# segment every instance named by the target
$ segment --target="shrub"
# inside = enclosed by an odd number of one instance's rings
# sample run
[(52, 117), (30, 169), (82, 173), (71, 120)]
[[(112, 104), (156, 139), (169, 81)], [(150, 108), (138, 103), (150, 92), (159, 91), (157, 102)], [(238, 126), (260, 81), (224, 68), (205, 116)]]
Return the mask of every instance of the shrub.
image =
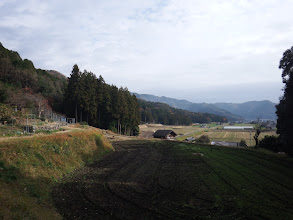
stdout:
[(246, 141), (243, 139), (242, 139), (239, 144), (239, 146), (247, 147)]
[(209, 139), (208, 135), (203, 135), (199, 137), (196, 141), (198, 143), (206, 144), (210, 143), (210, 139)]
[(139, 127), (137, 126), (136, 125), (133, 129), (133, 134), (134, 136), (138, 136), (139, 134)]
[(95, 135), (95, 141), (97, 146), (103, 146), (103, 141), (100, 135)]
[(274, 136), (270, 136), (266, 135), (263, 139), (259, 141), (259, 143), (258, 147), (264, 148), (270, 150), (275, 151), (273, 152), (283, 151), (281, 144), (280, 145), (278, 137)]

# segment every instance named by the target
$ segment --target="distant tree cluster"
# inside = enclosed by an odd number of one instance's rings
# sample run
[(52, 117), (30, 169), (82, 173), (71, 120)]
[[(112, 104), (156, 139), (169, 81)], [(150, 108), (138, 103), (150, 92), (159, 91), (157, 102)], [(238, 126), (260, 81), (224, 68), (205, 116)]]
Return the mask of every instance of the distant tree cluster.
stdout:
[(210, 144), (210, 140), (208, 135), (203, 135), (198, 138), (196, 140), (197, 143), (206, 144)]
[(200, 123), (221, 122), (227, 122), (227, 119), (223, 117), (207, 113), (196, 113), (183, 110), (174, 108), (166, 104), (155, 102), (150, 102), (138, 99), (139, 105), (141, 109), (141, 121), (148, 123), (158, 123), (172, 125), (189, 125), (193, 123)]
[(68, 84), (65, 96), (65, 113), (69, 116), (76, 118), (77, 121), (81, 122), (86, 121), (89, 125), (112, 130), (121, 134), (130, 135), (138, 135), (138, 126), (140, 122), (140, 115), (138, 103), (135, 95), (131, 95), (127, 88), (118, 88), (115, 86), (106, 84), (102, 76), (97, 77), (91, 72), (86, 71), (82, 72), (79, 69), (77, 65), (74, 65), (70, 76), (68, 80)]
[(281, 135), (279, 137), (279, 141), (283, 148), (283, 150), (290, 154), (293, 154), (293, 80), (292, 76), (293, 72), (293, 47), (287, 50), (283, 53), (283, 56), (280, 61), (279, 68), (282, 69), (282, 75), (283, 83), (285, 84), (284, 89), (284, 95), (280, 99), (280, 103), (276, 106), (277, 110), (276, 113), (278, 117), (277, 122), (277, 133)]

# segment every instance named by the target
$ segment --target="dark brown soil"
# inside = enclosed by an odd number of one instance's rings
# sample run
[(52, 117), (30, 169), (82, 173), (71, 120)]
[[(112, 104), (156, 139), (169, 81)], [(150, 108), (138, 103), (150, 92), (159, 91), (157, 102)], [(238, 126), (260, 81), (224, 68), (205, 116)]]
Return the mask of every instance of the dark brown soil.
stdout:
[(154, 142), (139, 141), (122, 141), (114, 143), (115, 151), (111, 153), (101, 160), (94, 164), (86, 167), (65, 178), (53, 191), (53, 195), (55, 204), (60, 213), (67, 219), (175, 219), (193, 219), (208, 218), (214, 207), (214, 200), (209, 193), (209, 189), (197, 175), (197, 171), (204, 163), (201, 157), (194, 157), (191, 159), (187, 159), (173, 152), (172, 143), (167, 141), (158, 143)]

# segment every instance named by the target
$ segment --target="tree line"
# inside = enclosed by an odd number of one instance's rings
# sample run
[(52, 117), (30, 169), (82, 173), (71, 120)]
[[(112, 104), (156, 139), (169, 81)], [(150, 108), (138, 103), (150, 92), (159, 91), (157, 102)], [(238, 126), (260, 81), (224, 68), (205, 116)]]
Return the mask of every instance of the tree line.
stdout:
[(75, 118), (77, 122), (81, 122), (85, 121), (90, 125), (97, 127), (111, 130), (121, 134), (130, 135), (138, 135), (139, 130), (138, 126), (140, 122), (140, 115), (139, 106), (135, 95), (131, 95), (127, 88), (118, 88), (113, 85), (107, 85), (101, 75), (97, 78), (93, 73), (86, 70), (83, 72), (80, 71), (78, 65), (74, 65), (70, 76), (68, 79), (68, 83), (64, 99), (65, 112), (67, 116)]
[(141, 109), (141, 121), (147, 123), (158, 123), (166, 125), (189, 125), (193, 123), (199, 123), (222, 122), (227, 122), (227, 119), (224, 117), (208, 113), (199, 113), (191, 112), (184, 110), (173, 108), (166, 104), (155, 102), (151, 102), (139, 99), (138, 98), (139, 105)]

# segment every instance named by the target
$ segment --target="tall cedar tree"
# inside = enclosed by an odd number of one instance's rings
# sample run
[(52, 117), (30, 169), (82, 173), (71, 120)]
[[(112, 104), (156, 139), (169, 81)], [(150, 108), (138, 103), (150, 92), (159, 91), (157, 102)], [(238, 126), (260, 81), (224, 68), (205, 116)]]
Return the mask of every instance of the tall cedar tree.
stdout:
[(280, 103), (276, 106), (277, 110), (276, 113), (278, 117), (277, 122), (277, 133), (280, 134), (279, 138), (281, 145), (282, 143), (283, 150), (292, 155), (293, 155), (293, 81), (292, 77), (293, 67), (293, 46), (292, 48), (287, 50), (283, 53), (283, 57), (280, 61), (279, 68), (282, 69), (282, 75), (283, 83), (285, 84), (284, 89), (284, 95), (280, 99)]
[(66, 112), (72, 116), (72, 109), (74, 109), (74, 115), (77, 122), (78, 120), (78, 104), (79, 86), (81, 74), (77, 65), (75, 64), (73, 67), (72, 72), (69, 78), (66, 92), (65, 97), (65, 107), (66, 105), (65, 112)]

